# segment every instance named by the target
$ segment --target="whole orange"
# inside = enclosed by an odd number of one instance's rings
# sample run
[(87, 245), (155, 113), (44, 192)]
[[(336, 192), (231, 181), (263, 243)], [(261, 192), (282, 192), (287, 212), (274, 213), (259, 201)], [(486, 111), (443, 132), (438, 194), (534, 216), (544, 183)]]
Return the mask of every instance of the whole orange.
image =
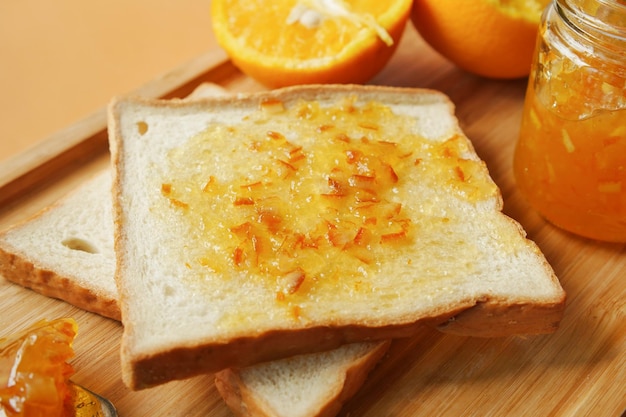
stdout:
[(529, 74), (535, 47), (536, 36), (542, 11), (550, 0), (415, 0), (411, 17), (414, 25), (425, 41), (435, 50), (462, 69), (485, 77), (501, 79), (510, 79), (523, 77)]
[(300, 84), (327, 83), (362, 83), (367, 81), (382, 69), (391, 57), (397, 46), (410, 15), (412, 0), (401, 0), (390, 2), (374, 0), (278, 0), (269, 2), (264, 0), (212, 0), (211, 11), (213, 28), (217, 41), (226, 51), (235, 65), (248, 75), (269, 87), (278, 87)]

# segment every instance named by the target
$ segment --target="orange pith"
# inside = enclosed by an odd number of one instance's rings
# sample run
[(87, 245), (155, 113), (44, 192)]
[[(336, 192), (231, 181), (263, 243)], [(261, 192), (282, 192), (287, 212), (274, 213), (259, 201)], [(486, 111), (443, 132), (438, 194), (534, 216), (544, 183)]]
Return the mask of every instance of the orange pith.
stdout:
[[(245, 2), (234, 0), (217, 0), (212, 2), (211, 16), (216, 37), (221, 46), (225, 49), (236, 66), (253, 78), (270, 87), (316, 83), (363, 83), (373, 77), (389, 60), (396, 48), (410, 13), (411, 1), (385, 2), (366, 0), (349, 1), (333, 0), (324, 2), (287, 0), (268, 2), (257, 0)], [(317, 8), (320, 3), (335, 5), (349, 12), (349, 16), (332, 14), (335, 7), (329, 12)], [(310, 13), (303, 17), (303, 11)]]
[(21, 333), (12, 336), (6, 339), (0, 339), (0, 410), (0, 414), (9, 416), (50, 417), (72, 415), (71, 390), (68, 384), (69, 377), (75, 372), (66, 361), (75, 355), (71, 344), (77, 332), (77, 326), (74, 320), (69, 318), (50, 321), (42, 320)]
[(547, 0), (524, 0), (514, 1), (492, 0), (469, 0), (465, 1), (445, 0), (415, 0), (412, 13), (412, 21), (424, 40), (438, 52), (464, 70), (489, 78), (511, 79), (523, 77), (529, 74), (541, 12), (548, 2)]

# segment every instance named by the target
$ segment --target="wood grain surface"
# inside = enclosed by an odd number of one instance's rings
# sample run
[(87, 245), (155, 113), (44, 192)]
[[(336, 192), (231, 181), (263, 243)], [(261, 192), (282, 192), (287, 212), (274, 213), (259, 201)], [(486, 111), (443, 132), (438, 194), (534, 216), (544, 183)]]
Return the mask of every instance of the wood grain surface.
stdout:
[[(394, 341), (389, 353), (370, 375), (365, 385), (341, 410), (342, 416), (620, 416), (626, 409), (626, 245), (606, 244), (575, 237), (548, 224), (531, 209), (517, 190), (511, 170), (512, 153), (518, 132), (526, 80), (506, 81), (487, 80), (464, 73), (447, 62), (423, 44), (412, 28), (408, 28), (393, 61), (371, 82), (377, 84), (430, 88), (444, 91), (455, 104), (457, 117), (502, 191), (505, 203), (504, 212), (519, 221), (545, 254), (568, 294), (568, 305), (560, 329), (553, 335), (496, 339), (483, 339), (445, 335), (426, 327), (412, 338)], [(77, 372), (73, 379), (110, 399), (116, 406), (121, 416), (198, 416), (223, 417), (232, 415), (215, 390), (212, 374), (137, 392), (129, 391), (121, 382), (118, 352), (122, 329), (119, 323), (77, 309), (63, 302), (44, 297), (0, 278), (0, 336), (14, 332), (39, 319), (72, 316), (79, 322), (79, 332), (75, 344), (76, 357), (72, 362)], [(56, 150), (47, 155), (26, 154), (0, 167), (0, 229), (21, 220), (54, 201), (94, 172), (107, 166), (108, 159), (103, 120), (87, 120), (70, 127), (47, 144)], [(185, 95), (202, 81), (215, 82), (234, 92), (260, 90), (261, 86), (243, 75), (227, 61), (213, 60), (222, 51), (212, 51), (199, 59), (199, 67), (188, 72), (173, 72), (165, 82), (163, 78), (142, 91), (151, 96)], [(82, 124), (89, 125), (91, 134), (73, 135)], [(97, 145), (89, 144), (95, 136)]]

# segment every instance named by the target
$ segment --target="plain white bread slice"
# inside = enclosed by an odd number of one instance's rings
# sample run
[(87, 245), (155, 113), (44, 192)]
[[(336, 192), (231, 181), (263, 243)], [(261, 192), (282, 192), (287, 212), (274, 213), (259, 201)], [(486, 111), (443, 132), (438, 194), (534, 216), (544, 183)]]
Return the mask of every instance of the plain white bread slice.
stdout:
[(21, 223), (0, 234), (0, 274), (9, 280), (47, 296), (61, 299), (81, 308), (120, 321), (120, 311), (117, 301), (117, 290), (114, 279), (115, 261), (113, 246), (113, 227), (110, 198), (111, 178), (109, 169), (84, 182), (75, 190), (54, 204)]
[(390, 342), (355, 343), (325, 352), (301, 355), (239, 369), (228, 369), (216, 373), (216, 386), (227, 404), (237, 416), (274, 417), (331, 417), (337, 415), (343, 404), (357, 392), (369, 372), (380, 360), (388, 349)]
[[(326, 350), (351, 342), (409, 336), (422, 324), (443, 325), (442, 330), (462, 333), (471, 328), (475, 335), (498, 336), (522, 333), (545, 333), (555, 331), (563, 312), (565, 295), (554, 273), (535, 244), (527, 240), (521, 226), (501, 213), (502, 197), (453, 115), (453, 106), (446, 96), (436, 91), (366, 86), (305, 86), (262, 93), (185, 102), (132, 99), (113, 100), (109, 110), (109, 132), (114, 170), (114, 197), (116, 272), (123, 318), (122, 362), (124, 383), (136, 390), (176, 379), (232, 367), (239, 367), (307, 352)], [(416, 143), (399, 143), (408, 148), (417, 168), (409, 168), (393, 190), (416, 230), (406, 245), (393, 249), (353, 285), (310, 292), (292, 302), (277, 303), (277, 288), (247, 270), (221, 275), (195, 265), (209, 241), (164, 195), (164, 186), (183, 170), (217, 178), (218, 183), (255, 175), (254, 146), (249, 143), (257, 126), (262, 137), (268, 131), (280, 132), (305, 154), (314, 150), (322, 134), (313, 133), (329, 120), (316, 120), (312, 126), (303, 118), (294, 117), (292, 109), (305, 103), (336, 108), (350, 99), (349, 109), (359, 109), (373, 101), (392, 111), (391, 125), (359, 126), (345, 133), (347, 137), (363, 134), (360, 127), (376, 131), (373, 140), (380, 144), (415, 139)], [(203, 130), (226, 132), (221, 140), (214, 135), (200, 156), (190, 144)], [(277, 103), (286, 110), (287, 120), (274, 115), (255, 120), (265, 103)], [(440, 145), (454, 155), (452, 160), (464, 166), (455, 168), (430, 151)], [(171, 168), (173, 155), (184, 158), (175, 172)], [(411, 133), (397, 138), (384, 135), (398, 130)], [(210, 234), (218, 230), (205, 227), (201, 232)], [(227, 132), (246, 131), (242, 137)], [(475, 199), (474, 192), (487, 195)]]

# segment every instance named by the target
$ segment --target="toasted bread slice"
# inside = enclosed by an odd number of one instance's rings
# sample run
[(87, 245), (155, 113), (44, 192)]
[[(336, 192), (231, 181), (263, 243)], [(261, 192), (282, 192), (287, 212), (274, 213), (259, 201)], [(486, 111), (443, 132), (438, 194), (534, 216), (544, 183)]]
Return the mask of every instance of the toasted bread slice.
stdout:
[(117, 99), (110, 105), (109, 132), (114, 170), (114, 202), (116, 270), (124, 328), (122, 343), (123, 380), (130, 388), (139, 389), (206, 372), (249, 365), (302, 353), (326, 350), (351, 342), (409, 336), (422, 324), (438, 325), (445, 331), (491, 336), (554, 332), (562, 315), (566, 297), (554, 273), (535, 244), (526, 239), (521, 226), (501, 213), (502, 199), (487, 170), (460, 129), (448, 97), (435, 91), (364, 86), (304, 86), (262, 93), (184, 102), (135, 99)]

